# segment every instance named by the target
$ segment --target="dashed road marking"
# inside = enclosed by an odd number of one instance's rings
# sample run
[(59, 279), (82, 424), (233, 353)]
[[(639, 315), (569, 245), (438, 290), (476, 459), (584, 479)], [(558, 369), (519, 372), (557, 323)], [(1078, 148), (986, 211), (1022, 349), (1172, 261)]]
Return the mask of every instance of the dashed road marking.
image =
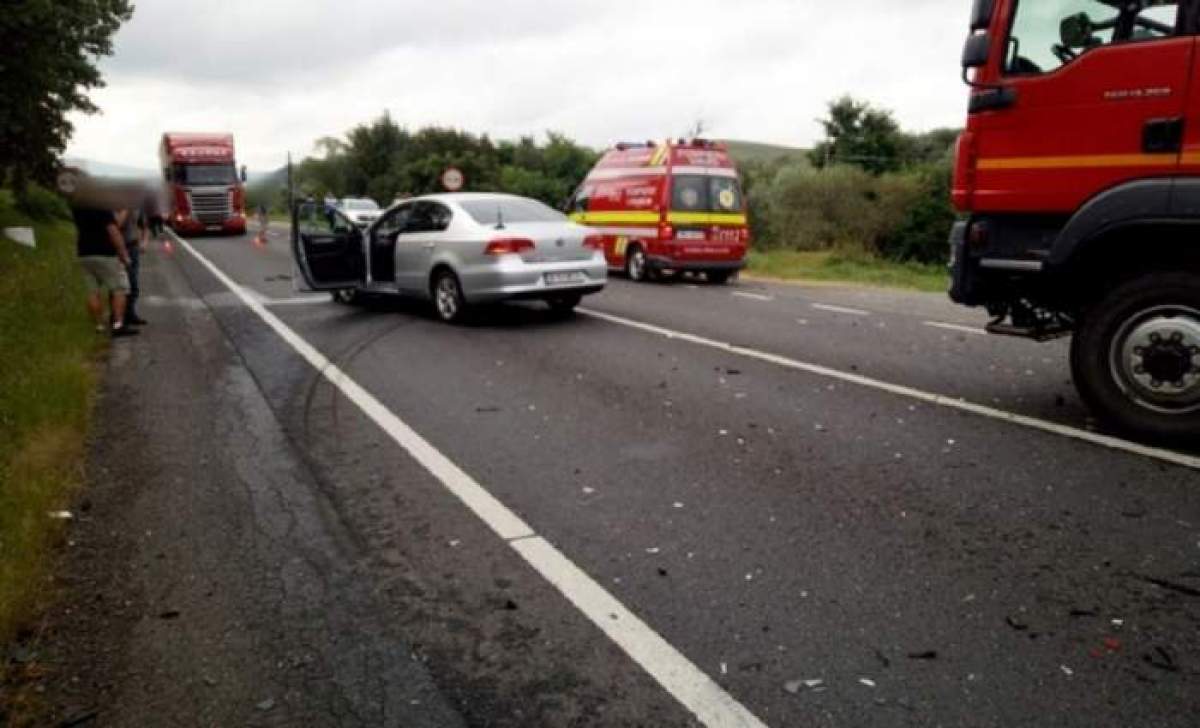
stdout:
[(586, 308), (578, 308), (578, 312), (601, 320), (665, 337), (719, 350), (788, 368), (873, 389), (916, 400), (1066, 437), (1115, 450), (1146, 457), (1200, 471), (1200, 457), (1161, 448), (1149, 446), (1094, 432), (1014, 413), (935, 393), (929, 392), (775, 354), (716, 340)]
[(925, 321), (924, 325), (930, 327), (959, 332), (976, 335), (988, 335), (987, 331), (982, 328), (950, 323), (931, 321)]
[(737, 291), (732, 293), (733, 296), (762, 301), (770, 301), (774, 300), (773, 296)]
[(827, 304), (815, 303), (811, 304), (813, 308), (825, 311), (858, 316), (869, 316), (870, 312), (864, 310)]
[(574, 563), (465, 472), (272, 313), (257, 298), (226, 275), (185, 240), (176, 236), (179, 243), (284, 341), (427, 470), (555, 588), (704, 725), (710, 728), (766, 728), (765, 724)]

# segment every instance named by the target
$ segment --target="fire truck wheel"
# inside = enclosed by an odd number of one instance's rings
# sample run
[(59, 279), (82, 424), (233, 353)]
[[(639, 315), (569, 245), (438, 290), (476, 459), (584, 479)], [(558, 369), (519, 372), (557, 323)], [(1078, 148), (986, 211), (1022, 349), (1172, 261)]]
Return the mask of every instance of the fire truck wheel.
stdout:
[(335, 302), (345, 305), (356, 305), (362, 303), (362, 295), (359, 290), (352, 288), (345, 288), (332, 291), (331, 296)]
[(1185, 272), (1145, 274), (1117, 287), (1086, 314), (1071, 343), (1071, 363), (1073, 375), (1082, 398), (1100, 417), (1121, 431), (1176, 442), (1200, 443), (1200, 274)]
[(642, 282), (652, 279), (653, 274), (647, 262), (647, 258), (643, 249), (639, 244), (632, 244), (627, 250), (625, 266), (627, 276), (631, 281)]
[(730, 280), (732, 273), (731, 271), (723, 270), (711, 270), (706, 273), (707, 282), (716, 285), (721, 285), (725, 284)]

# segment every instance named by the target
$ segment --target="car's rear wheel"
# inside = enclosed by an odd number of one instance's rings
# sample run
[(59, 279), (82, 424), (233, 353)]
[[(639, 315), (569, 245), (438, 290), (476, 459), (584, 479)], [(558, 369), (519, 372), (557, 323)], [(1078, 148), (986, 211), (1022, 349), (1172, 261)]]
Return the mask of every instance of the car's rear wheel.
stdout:
[(1193, 273), (1151, 273), (1132, 280), (1110, 292), (1086, 314), (1072, 341), (1071, 362), (1075, 382), (1084, 401), (1109, 423), (1122, 431), (1180, 442), (1200, 442), (1200, 275)]
[(580, 303), (583, 297), (579, 294), (564, 294), (547, 298), (546, 302), (553, 314), (562, 315), (570, 314)]
[(449, 323), (459, 323), (465, 318), (467, 306), (459, 280), (451, 270), (442, 270), (435, 276), (432, 288), (435, 310), (442, 321)]
[(638, 282), (643, 282), (649, 280), (652, 274), (648, 265), (647, 258), (644, 249), (639, 244), (634, 244), (629, 247), (626, 254), (625, 268), (627, 276), (631, 281)]
[(345, 288), (332, 291), (331, 296), (334, 302), (345, 305), (356, 305), (362, 302), (362, 294), (357, 288)]

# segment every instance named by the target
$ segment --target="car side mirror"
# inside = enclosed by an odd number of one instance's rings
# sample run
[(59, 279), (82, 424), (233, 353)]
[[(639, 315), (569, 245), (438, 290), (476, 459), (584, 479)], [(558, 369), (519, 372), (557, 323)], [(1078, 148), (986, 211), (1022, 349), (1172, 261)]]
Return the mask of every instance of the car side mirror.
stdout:
[(964, 69), (978, 68), (986, 65), (989, 59), (990, 45), (990, 34), (986, 32), (973, 34), (968, 37), (963, 50), (961, 64)]
[(1087, 14), (1082, 12), (1063, 19), (1060, 24), (1060, 37), (1062, 45), (1068, 48), (1086, 48), (1091, 44), (1094, 28), (1092, 23)]
[(988, 29), (993, 16), (995, 4), (995, 0), (974, 0), (970, 18), (970, 30), (973, 32)]

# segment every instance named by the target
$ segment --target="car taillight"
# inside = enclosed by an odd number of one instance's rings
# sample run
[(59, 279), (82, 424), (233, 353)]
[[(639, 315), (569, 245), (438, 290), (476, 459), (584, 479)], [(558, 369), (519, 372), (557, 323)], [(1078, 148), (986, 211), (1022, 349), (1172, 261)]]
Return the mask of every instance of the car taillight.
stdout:
[(489, 242), (485, 250), (485, 254), (492, 255), (518, 254), (524, 251), (533, 250), (536, 246), (532, 240), (525, 238), (498, 238)]
[(587, 235), (583, 241), (583, 246), (590, 249), (604, 251), (604, 237), (601, 235)]
[(661, 224), (659, 227), (659, 234), (658, 236), (660, 240), (672, 240), (675, 236), (674, 228), (668, 224)]

